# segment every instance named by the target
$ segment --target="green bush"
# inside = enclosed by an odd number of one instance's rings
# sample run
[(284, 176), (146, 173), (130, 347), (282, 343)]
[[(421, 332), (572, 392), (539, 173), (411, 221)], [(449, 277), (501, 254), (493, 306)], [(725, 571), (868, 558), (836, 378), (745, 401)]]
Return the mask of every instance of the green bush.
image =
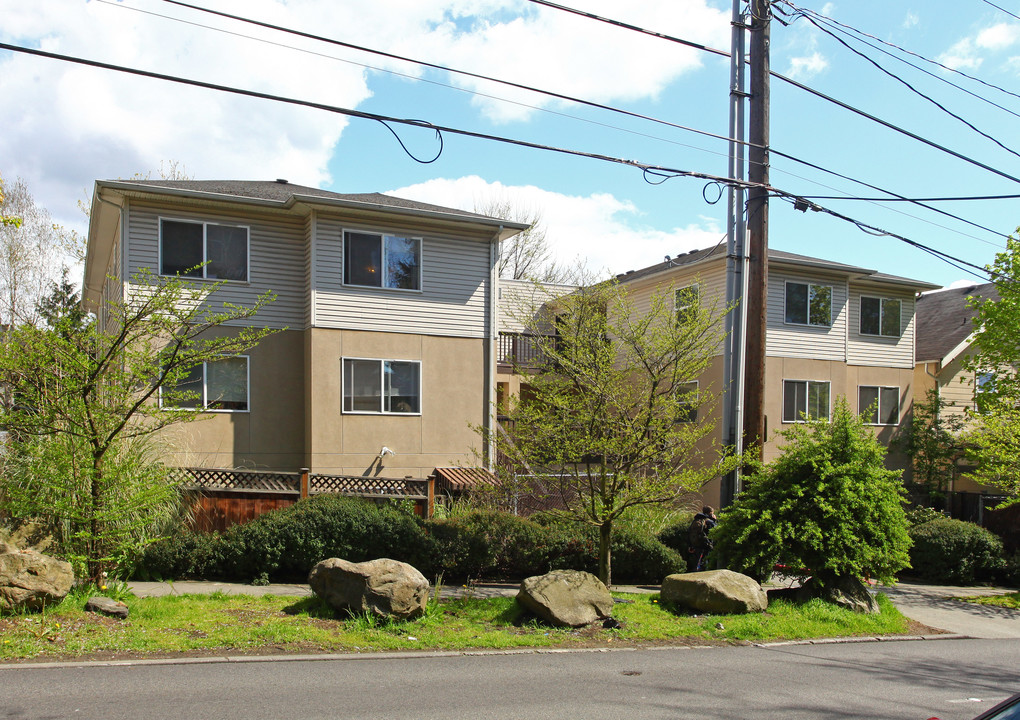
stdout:
[(206, 535), (185, 531), (163, 539), (148, 546), (130, 574), (135, 580), (152, 580), (156, 581), (182, 579), (200, 579), (218, 577), (222, 575), (220, 552), (222, 548), (221, 538), (217, 533)]
[(1004, 567), (1001, 540), (992, 533), (972, 523), (942, 517), (909, 530), (914, 544), (910, 552), (911, 574), (928, 581), (952, 584), (966, 584), (989, 581)]
[(681, 556), (686, 557), (688, 550), (688, 534), (689, 528), (694, 516), (694, 513), (688, 513), (679, 520), (663, 529), (658, 535), (658, 540), (668, 547), (681, 554)]
[(905, 514), (908, 522), (911, 528), (916, 527), (935, 520), (946, 518), (947, 516), (944, 512), (932, 507), (922, 506), (915, 506), (907, 510)]
[(547, 529), (531, 521), (506, 513), (494, 511), (475, 511), (455, 518), (428, 523), (428, 531), (434, 540), (432, 561), (430, 569), (434, 575), (443, 574), (450, 579), (483, 578), (497, 580), (519, 580), (524, 577), (545, 572), (549, 569), (551, 542)]

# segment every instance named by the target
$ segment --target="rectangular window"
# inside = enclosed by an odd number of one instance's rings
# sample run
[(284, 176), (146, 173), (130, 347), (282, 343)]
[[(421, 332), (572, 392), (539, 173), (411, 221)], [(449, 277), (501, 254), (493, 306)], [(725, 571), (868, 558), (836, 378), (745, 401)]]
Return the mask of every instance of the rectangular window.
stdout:
[(818, 420), (829, 420), (830, 383), (826, 381), (803, 381), (785, 380), (784, 388), (783, 422), (788, 423)]
[(682, 287), (675, 291), (675, 310), (678, 324), (684, 324), (693, 318), (698, 308), (700, 301), (700, 289), (697, 283)]
[(160, 388), (161, 407), (218, 411), (249, 411), (248, 387), (249, 383), (248, 356), (235, 356), (201, 364), (191, 368), (185, 376), (172, 388)]
[(344, 231), (344, 283), (350, 285), (410, 290), (421, 290), (421, 239), (357, 232)]
[(409, 361), (343, 358), (342, 362), (343, 368), (343, 411), (347, 413), (372, 413), (413, 415), (420, 414), (421, 401), (420, 362)]
[(187, 221), (161, 219), (159, 247), (160, 253), (160, 275), (177, 276), (222, 280), (248, 281), (249, 231), (248, 227)]
[(860, 386), (858, 407), (860, 415), (866, 423), (874, 425), (897, 425), (899, 420), (899, 387)]
[(683, 383), (679, 386), (678, 399), (678, 409), (677, 422), (696, 422), (698, 417), (699, 393), (699, 384), (697, 380), (692, 382)]
[(899, 337), (901, 333), (901, 311), (902, 301), (898, 299), (892, 299), (862, 296), (860, 308), (860, 334), (878, 335), (890, 337)]
[(832, 326), (831, 314), (832, 296), (832, 286), (826, 286), (803, 283), (787, 282), (785, 297), (785, 323), (819, 326)]
[(975, 373), (975, 390), (974, 394), (975, 406), (975, 410), (980, 413), (984, 413), (988, 412), (990, 394), (995, 392), (995, 376), (994, 372), (983, 371)]

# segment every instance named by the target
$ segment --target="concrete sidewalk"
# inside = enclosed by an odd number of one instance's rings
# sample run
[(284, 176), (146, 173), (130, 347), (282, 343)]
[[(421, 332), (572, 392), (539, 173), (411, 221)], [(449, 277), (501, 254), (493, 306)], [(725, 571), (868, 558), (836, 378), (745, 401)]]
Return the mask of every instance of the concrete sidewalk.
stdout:
[[(902, 613), (915, 621), (953, 633), (978, 638), (1020, 638), (1020, 611), (964, 602), (956, 598), (969, 596), (1002, 594), (1015, 592), (1005, 588), (936, 586), (911, 583), (899, 583), (894, 586), (878, 586), (875, 591), (885, 593)], [(309, 596), (312, 592), (307, 584), (272, 584), (263, 586), (205, 581), (131, 582), (128, 587), (139, 597), (171, 595), (224, 593), (228, 594)], [(441, 586), (441, 598), (472, 596), (482, 598), (517, 595), (518, 584), (486, 583), (468, 586), (458, 585)], [(613, 591), (629, 593), (651, 593), (660, 591), (656, 586), (615, 585)]]

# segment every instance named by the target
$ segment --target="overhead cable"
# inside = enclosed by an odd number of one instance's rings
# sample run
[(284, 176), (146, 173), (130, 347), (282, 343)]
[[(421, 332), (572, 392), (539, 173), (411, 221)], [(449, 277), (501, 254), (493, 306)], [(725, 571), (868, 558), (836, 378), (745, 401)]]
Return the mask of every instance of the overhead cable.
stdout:
[(958, 263), (985, 271), (983, 268), (898, 234), (885, 231), (811, 202), (792, 193), (770, 186), (762, 186), (739, 179), (722, 177), (707, 173), (672, 168), (599, 154), (568, 149), (440, 125), (417, 120), (387, 116), (234, 87), (221, 85), (71, 56), (0, 42), (0, 50), (6, 50), (128, 74), (238, 95), (316, 109), (352, 117), (430, 129), (438, 133), (442, 132), (566, 155), (602, 161), (640, 169), (645, 175), (653, 174), (659, 177), (689, 177), (734, 187), (760, 187), (772, 194), (795, 203), (797, 207), (810, 208), (850, 222), (866, 232), (894, 238), (952, 264)]

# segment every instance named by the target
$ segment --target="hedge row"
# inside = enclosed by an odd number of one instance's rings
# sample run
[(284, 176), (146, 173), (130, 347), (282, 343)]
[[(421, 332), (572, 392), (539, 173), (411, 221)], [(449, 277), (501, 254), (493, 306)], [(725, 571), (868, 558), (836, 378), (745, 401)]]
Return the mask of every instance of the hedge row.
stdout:
[[(597, 570), (597, 535), (594, 528), (535, 522), (504, 513), (480, 511), (453, 519), (424, 521), (398, 509), (353, 498), (321, 494), (285, 509), (267, 513), (248, 523), (232, 527), (224, 533), (205, 535), (184, 532), (150, 546), (133, 574), (136, 579), (171, 579), (198, 578), (245, 582), (304, 582), (312, 566), (324, 558), (338, 557), (357, 562), (385, 556), (410, 563), (430, 578), (442, 576), (447, 581), (481, 578), (515, 581), (554, 569)], [(668, 574), (684, 571), (683, 557), (656, 539), (621, 530), (615, 532), (612, 552), (614, 583), (658, 583)]]
[(978, 582), (1004, 581), (1010, 582), (1016, 579), (1009, 576), (1015, 572), (1015, 568), (1011, 569), (1004, 558), (1002, 541), (994, 534), (976, 524), (942, 517), (918, 525), (909, 529), (913, 545), (910, 552), (911, 569), (910, 574), (931, 582), (963, 585)]

